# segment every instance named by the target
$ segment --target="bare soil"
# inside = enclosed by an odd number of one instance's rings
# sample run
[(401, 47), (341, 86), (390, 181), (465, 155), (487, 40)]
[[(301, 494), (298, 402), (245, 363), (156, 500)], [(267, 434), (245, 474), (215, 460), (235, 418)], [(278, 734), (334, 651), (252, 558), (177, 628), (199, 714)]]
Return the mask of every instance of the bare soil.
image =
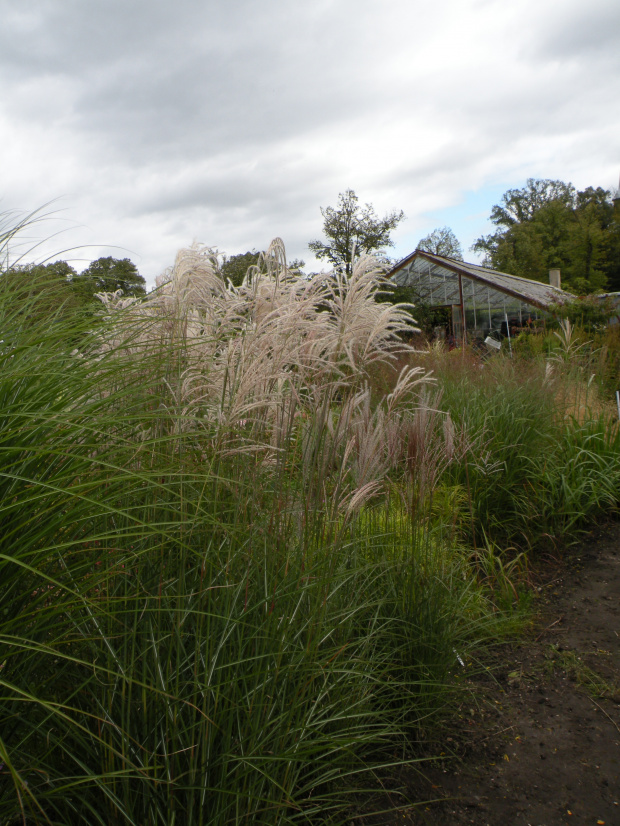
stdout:
[[(518, 645), (498, 648), (475, 676), (467, 677), (468, 688), (441, 735), (442, 758), (423, 765), (423, 775), (409, 767), (389, 783), (395, 789), (376, 800), (375, 813), (354, 817), (351, 822), (363, 826), (447, 826), (467, 824), (478, 826), (557, 826), (561, 824), (618, 826), (620, 822), (620, 523), (616, 522), (595, 530), (565, 555), (562, 562), (548, 562), (539, 573), (537, 616), (532, 628)], [(399, 807), (388, 814), (384, 811), (391, 806)]]

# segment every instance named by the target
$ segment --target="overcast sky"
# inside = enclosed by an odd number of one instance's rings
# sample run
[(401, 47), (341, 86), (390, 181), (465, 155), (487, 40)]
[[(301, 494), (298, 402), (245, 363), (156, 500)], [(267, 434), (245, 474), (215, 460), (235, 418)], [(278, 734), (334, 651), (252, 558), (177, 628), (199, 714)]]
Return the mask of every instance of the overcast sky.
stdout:
[(63, 221), (39, 225), (38, 234), (67, 230), (39, 249), (40, 256), (81, 244), (85, 248), (59, 257), (75, 259), (78, 270), (102, 254), (131, 258), (149, 282), (173, 261), (177, 248), (198, 240), (230, 254), (266, 247), (273, 236), (283, 237), (289, 255), (313, 264), (307, 241), (322, 236), (320, 206), (336, 205), (339, 192), (351, 188), (380, 213), (403, 209), (407, 217), (394, 234), (393, 257), (407, 256), (422, 236), (439, 226), (450, 225), (465, 249), (488, 228), (488, 213), (507, 188), (523, 186), (528, 177), (557, 178), (583, 186), (616, 187), (620, 170), (620, 0), (293, 0), (0, 0), (0, 210), (31, 210), (53, 201)]

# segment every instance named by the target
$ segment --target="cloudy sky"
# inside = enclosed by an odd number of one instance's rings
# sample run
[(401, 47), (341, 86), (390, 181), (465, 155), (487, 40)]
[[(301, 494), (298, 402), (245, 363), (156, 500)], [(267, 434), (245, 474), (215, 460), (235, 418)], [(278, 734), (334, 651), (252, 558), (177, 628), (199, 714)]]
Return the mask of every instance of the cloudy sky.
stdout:
[(289, 255), (314, 263), (306, 243), (321, 234), (320, 206), (335, 205), (340, 191), (351, 188), (380, 213), (403, 209), (407, 217), (394, 234), (394, 258), (410, 253), (420, 238), (438, 226), (451, 225), (465, 249), (488, 228), (488, 213), (507, 188), (523, 186), (528, 177), (560, 178), (580, 186), (616, 186), (620, 169), (620, 1), (609, 0), (303, 0), (0, 0), (0, 210), (32, 210), (50, 202), (58, 218), (36, 227), (39, 238), (62, 230), (38, 250), (39, 257), (82, 244), (80, 251), (63, 254), (80, 269), (100, 254), (131, 258), (149, 282), (174, 260), (176, 249), (197, 239), (230, 254), (265, 248), (273, 236), (283, 237)]

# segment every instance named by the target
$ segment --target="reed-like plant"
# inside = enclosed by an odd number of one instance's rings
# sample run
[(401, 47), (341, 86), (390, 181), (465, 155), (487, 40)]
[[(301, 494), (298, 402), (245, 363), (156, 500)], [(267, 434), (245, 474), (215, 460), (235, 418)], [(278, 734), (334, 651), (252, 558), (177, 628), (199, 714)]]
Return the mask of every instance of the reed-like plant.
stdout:
[[(606, 417), (570, 416), (568, 383), (586, 375), (565, 358), (552, 365), (470, 360), (463, 353), (432, 355), (434, 374), (403, 362), (414, 355), (400, 337), (412, 324), (409, 309), (375, 301), (385, 282), (371, 258), (362, 260), (349, 278), (334, 273), (305, 280), (288, 271), (283, 245), (276, 240), (237, 289), (222, 280), (216, 253), (200, 246), (184, 250), (146, 301), (102, 294), (102, 316), (95, 322), (52, 306), (50, 286), (27, 270), (0, 273), (0, 818), (1, 823), (204, 824), (346, 822), (347, 790), (363, 788), (372, 768), (415, 757), (415, 739), (447, 696), (455, 674), (503, 625), (498, 606), (511, 608), (517, 565), (501, 557), (503, 548), (536, 546), (547, 536), (557, 541), (601, 511), (617, 507), (620, 482), (618, 430)], [(386, 393), (371, 393), (372, 377), (398, 361)], [(0, 233), (0, 252), (21, 228), (9, 224)]]
[(143, 304), (103, 295), (103, 317), (95, 324), (63, 312), (43, 319), (36, 306), (46, 287), (25, 273), (0, 275), (0, 683), (0, 819), (3, 823), (204, 824), (321, 822), (345, 818), (346, 794), (371, 767), (411, 757), (411, 739), (437, 704), (462, 651), (491, 634), (492, 612), (467, 566), (467, 558), (426, 530), (423, 504), (457, 450), (459, 428), (433, 407), (420, 370), (405, 370), (392, 394), (374, 408), (365, 385), (368, 367), (404, 349), (397, 335), (411, 316), (373, 300), (382, 280), (368, 260), (348, 279), (324, 276), (304, 283), (287, 272), (282, 246), (275, 244), (239, 290), (223, 284), (212, 252), (198, 248), (183, 252), (159, 289)]
[(443, 394), (443, 404), (460, 426), (466, 426), (472, 449), (447, 470), (449, 480), (466, 491), (472, 519), (463, 521), (465, 533), (473, 544), (483, 546), (489, 537), (496, 546), (531, 548), (546, 543), (561, 544), (575, 528), (617, 508), (620, 497), (620, 436), (613, 409), (597, 395), (597, 382), (592, 379), (590, 354), (575, 348), (573, 330), (563, 331), (572, 358), (514, 360), (498, 357), (486, 361), (448, 354), (435, 354), (432, 364), (435, 376)]

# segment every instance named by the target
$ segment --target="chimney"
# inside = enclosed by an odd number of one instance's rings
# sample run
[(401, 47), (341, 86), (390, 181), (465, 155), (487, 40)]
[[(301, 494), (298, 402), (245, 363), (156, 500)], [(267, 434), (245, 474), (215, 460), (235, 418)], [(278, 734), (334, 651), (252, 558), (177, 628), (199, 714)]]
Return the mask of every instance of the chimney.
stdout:
[(561, 289), (561, 273), (560, 269), (549, 269), (549, 282), (551, 286)]

